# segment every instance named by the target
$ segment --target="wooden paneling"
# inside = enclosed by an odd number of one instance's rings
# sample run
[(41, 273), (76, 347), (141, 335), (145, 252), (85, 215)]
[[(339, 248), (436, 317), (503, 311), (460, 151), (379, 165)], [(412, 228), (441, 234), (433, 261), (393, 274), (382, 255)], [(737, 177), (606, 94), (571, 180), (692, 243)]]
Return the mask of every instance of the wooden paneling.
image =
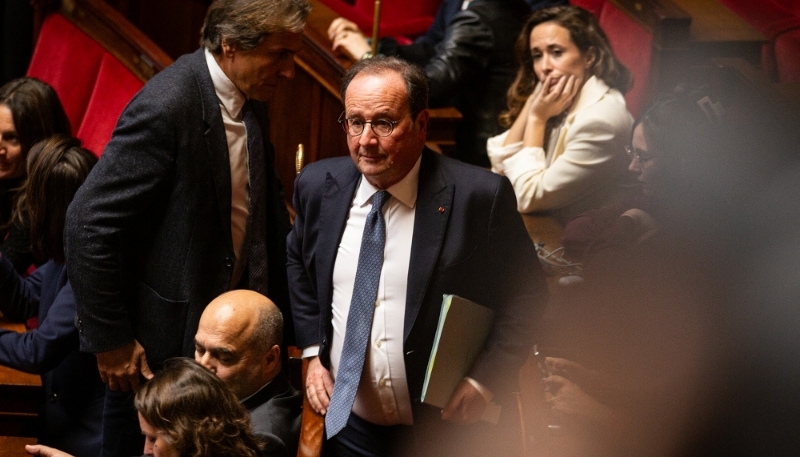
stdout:
[(692, 21), (689, 33), (695, 49), (698, 53), (697, 58), (704, 59), (719, 57), (736, 57), (743, 58), (755, 66), (760, 63), (761, 48), (767, 41), (763, 35), (734, 13), (716, 0), (671, 0), (691, 16)]
[[(41, 391), (41, 378), (37, 375), (29, 374), (0, 365), (0, 435), (19, 436), (36, 417), (36, 408), (38, 397)], [(19, 332), (25, 332), (24, 324), (13, 323), (0, 316), (0, 328), (8, 329)], [(0, 449), (3, 445), (0, 441)]]
[(173, 59), (196, 50), (199, 46), (200, 31), (210, 0), (104, 0), (115, 8), (155, 42)]
[(31, 456), (25, 450), (25, 445), (31, 445), (36, 444), (36, 439), (32, 438), (13, 437), (5, 436), (0, 436), (0, 457), (20, 457)]

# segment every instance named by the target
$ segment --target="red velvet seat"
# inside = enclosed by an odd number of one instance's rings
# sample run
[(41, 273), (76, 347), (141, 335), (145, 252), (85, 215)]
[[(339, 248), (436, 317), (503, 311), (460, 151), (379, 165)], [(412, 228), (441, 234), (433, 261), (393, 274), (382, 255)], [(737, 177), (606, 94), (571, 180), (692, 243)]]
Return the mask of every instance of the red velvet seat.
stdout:
[(757, 2), (750, 0), (720, 0), (720, 2), (730, 9), (767, 37), (770, 41), (762, 51), (762, 67), (771, 79), (780, 82), (800, 82), (800, 3), (795, 0), (761, 0)]
[(82, 123), (77, 133), (77, 137), (82, 139), (85, 147), (99, 156), (108, 141), (119, 117), (125, 107), (132, 97), (143, 87), (143, 83), (137, 78), (114, 57), (107, 53), (104, 57), (100, 67), (92, 94)]
[(105, 51), (100, 45), (59, 14), (51, 14), (45, 19), (40, 34), (41, 39), (37, 43), (27, 74), (51, 85), (59, 96), (72, 127), (73, 134), (76, 134), (82, 122)]
[[(398, 36), (415, 37), (424, 33), (432, 23), (441, 0), (383, 0), (381, 10), (381, 21), (380, 36)], [(374, 0), (321, 0), (324, 4), (340, 15), (356, 23), (365, 34), (371, 35), (374, 13)]]
[(110, 138), (120, 114), (129, 101), (151, 76), (171, 63), (169, 57), (116, 11), (101, 0), (73, 0), (45, 18), (42, 24), (33, 57), (28, 70), (28, 76), (36, 77), (51, 85), (59, 96), (71, 123), (73, 134), (82, 140), (85, 147), (99, 156)]
[(636, 117), (644, 107), (647, 102), (653, 35), (624, 12), (611, 3), (605, 0), (573, 0), (569, 3), (591, 11), (608, 37), (611, 47), (618, 58), (633, 74), (634, 85), (625, 95), (628, 110)]

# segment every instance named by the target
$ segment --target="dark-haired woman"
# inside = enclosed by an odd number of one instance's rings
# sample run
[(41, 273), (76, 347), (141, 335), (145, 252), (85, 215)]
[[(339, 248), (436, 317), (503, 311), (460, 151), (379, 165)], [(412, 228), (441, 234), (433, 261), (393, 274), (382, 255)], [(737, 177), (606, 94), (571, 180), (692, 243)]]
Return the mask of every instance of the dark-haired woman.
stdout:
[(493, 171), (507, 176), (514, 187), (518, 202), (518, 210), (523, 213), (546, 213), (562, 221), (589, 209), (602, 206), (614, 197), (619, 180), (624, 178), (627, 159), (624, 150), (633, 120), (626, 108), (623, 94), (631, 85), (631, 73), (615, 58), (605, 35), (591, 13), (577, 7), (565, 6), (544, 9), (534, 12), (517, 40), (516, 50), (521, 66), (508, 94), (508, 110), (501, 115), (501, 122), (511, 129), (488, 140), (487, 148)]
[(12, 209), (20, 188), (24, 182), (26, 174), (26, 159), (28, 152), (34, 143), (56, 134), (70, 135), (70, 125), (62, 106), (54, 90), (48, 85), (34, 78), (23, 77), (13, 80), (0, 87), (0, 251), (14, 266), (17, 272), (23, 274), (34, 261), (29, 245), (27, 221), (19, 221), (15, 224), (11, 222)]
[[(257, 457), (261, 455), (261, 444), (252, 433), (249, 414), (224, 382), (192, 359), (176, 358), (167, 361), (163, 370), (159, 372), (136, 393), (135, 407), (138, 412), (140, 427), (144, 436), (144, 455), (156, 457), (215, 457), (222, 456)], [(34, 455), (58, 457), (70, 457), (60, 450), (38, 446), (26, 446), (26, 450)]]
[(66, 210), (78, 188), (83, 182), (97, 160), (92, 153), (80, 147), (80, 140), (64, 136), (55, 136), (32, 146), (27, 159), (28, 178), (17, 203), (13, 217), (30, 221), (31, 245), (35, 254), (49, 260), (26, 279), (20, 278), (7, 256), (0, 257), (0, 310), (8, 319), (22, 321), (38, 315), (39, 325), (35, 330), (24, 333), (0, 330), (0, 363), (26, 372), (42, 374), (43, 394), (37, 430), (39, 442), (58, 447), (78, 455), (99, 455), (100, 449), (104, 386), (100, 379), (93, 354), (79, 353), (79, 337), (75, 322), (76, 308), (64, 261), (63, 232)]

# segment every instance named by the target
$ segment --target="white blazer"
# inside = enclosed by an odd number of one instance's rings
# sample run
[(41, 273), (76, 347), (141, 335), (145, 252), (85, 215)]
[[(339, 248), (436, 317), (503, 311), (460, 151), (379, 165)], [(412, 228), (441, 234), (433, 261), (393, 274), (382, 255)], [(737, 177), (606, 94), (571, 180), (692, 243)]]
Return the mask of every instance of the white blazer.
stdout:
[(623, 96), (619, 91), (610, 88), (601, 80), (593, 76), (584, 85), (562, 123), (549, 131), (548, 151), (538, 147), (523, 147), (522, 141), (503, 146), (508, 131), (487, 140), (487, 150), (494, 172), (508, 177), (514, 187), (518, 204), (518, 211), (522, 213), (541, 212), (552, 213), (564, 221), (586, 210), (603, 206), (612, 199), (618, 183), (624, 179), (629, 161), (624, 149), (630, 142), (633, 119), (627, 110)]

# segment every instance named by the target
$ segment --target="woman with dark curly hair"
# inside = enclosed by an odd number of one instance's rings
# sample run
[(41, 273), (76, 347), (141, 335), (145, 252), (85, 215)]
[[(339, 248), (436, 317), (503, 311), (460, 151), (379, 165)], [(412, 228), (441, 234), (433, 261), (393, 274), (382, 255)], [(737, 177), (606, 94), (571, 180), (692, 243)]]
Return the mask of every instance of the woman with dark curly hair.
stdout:
[[(193, 360), (186, 358), (176, 358), (166, 361), (163, 370), (159, 372), (137, 392), (134, 403), (139, 415), (140, 426), (145, 437), (144, 455), (157, 457), (205, 457), (228, 456), (257, 457), (261, 455), (262, 445), (252, 433), (249, 415), (223, 381)], [(25, 450), (33, 455), (69, 457), (66, 453), (44, 446), (28, 445)]]
[(507, 176), (514, 187), (518, 202), (518, 210), (523, 213), (546, 213), (564, 221), (586, 210), (604, 205), (614, 196), (618, 180), (625, 176), (627, 158), (624, 151), (633, 119), (626, 108), (623, 93), (632, 85), (630, 73), (614, 56), (605, 34), (591, 13), (578, 7), (562, 6), (535, 11), (517, 40), (516, 50), (521, 66), (507, 96), (509, 109), (499, 119), (509, 130), (488, 140), (487, 148), (493, 171)]

